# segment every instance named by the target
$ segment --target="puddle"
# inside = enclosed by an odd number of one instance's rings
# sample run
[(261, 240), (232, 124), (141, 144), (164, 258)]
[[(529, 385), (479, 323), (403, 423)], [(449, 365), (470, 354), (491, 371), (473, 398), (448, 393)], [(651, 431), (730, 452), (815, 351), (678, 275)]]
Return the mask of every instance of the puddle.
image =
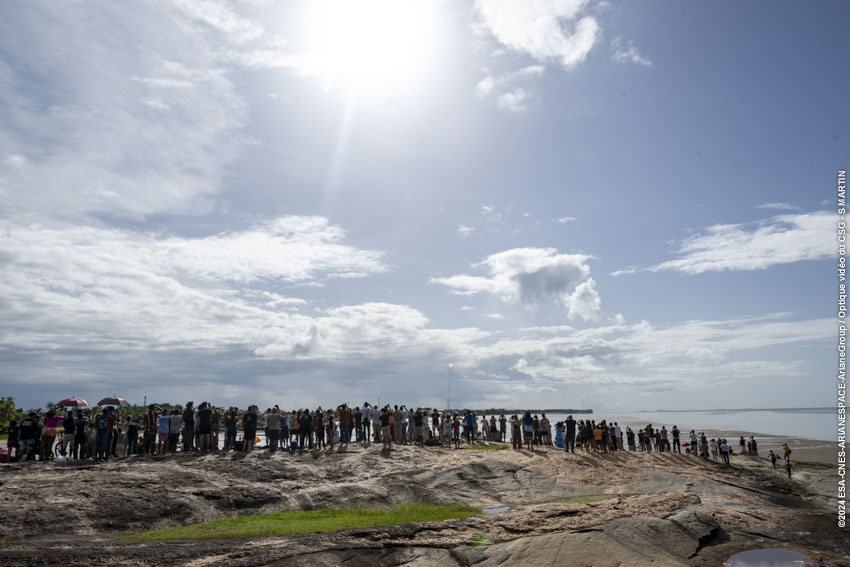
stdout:
[(483, 514), (488, 515), (498, 514), (501, 513), (505, 512), (509, 510), (509, 507), (505, 506), (504, 507), (492, 508), (485, 508), (482, 510)]
[(723, 563), (724, 567), (802, 567), (806, 565), (811, 565), (811, 560), (807, 557), (797, 552), (784, 549), (761, 549), (742, 552), (734, 555)]

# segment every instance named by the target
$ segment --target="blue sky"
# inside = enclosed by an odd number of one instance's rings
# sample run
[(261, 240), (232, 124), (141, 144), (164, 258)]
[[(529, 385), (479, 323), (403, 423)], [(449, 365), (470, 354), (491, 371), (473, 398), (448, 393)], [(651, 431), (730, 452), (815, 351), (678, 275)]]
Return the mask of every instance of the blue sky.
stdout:
[(806, 5), (778, 2), (696, 4), (535, 0), (304, 2), (174, 0), (157, 2), (5, 3), (0, 20), (0, 392), (31, 408), (71, 394), (95, 400), (113, 392), (126, 398), (297, 407), (368, 400), (443, 406), (450, 362), (454, 406), (592, 407), (598, 411), (676, 408), (818, 406), (832, 404), (836, 360), (834, 200), (835, 171), (848, 165), (848, 52), (841, 42), (850, 7), (837, 1)]

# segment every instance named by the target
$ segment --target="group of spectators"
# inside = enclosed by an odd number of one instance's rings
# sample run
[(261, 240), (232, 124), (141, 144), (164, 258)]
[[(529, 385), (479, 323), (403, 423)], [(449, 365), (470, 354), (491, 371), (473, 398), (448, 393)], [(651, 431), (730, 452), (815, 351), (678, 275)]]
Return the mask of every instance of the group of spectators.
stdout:
[[(360, 406), (339, 405), (334, 409), (300, 409), (287, 412), (276, 405), (262, 412), (255, 404), (243, 410), (233, 406), (226, 409), (203, 402), (197, 406), (190, 400), (183, 409), (164, 410), (155, 404), (149, 405), (144, 413), (120, 417), (114, 407), (107, 407), (95, 416), (87, 410), (48, 411), (44, 417), (34, 411), (21, 420), (11, 422), (8, 444), (13, 460), (52, 460), (58, 455), (62, 458), (107, 460), (112, 457), (199, 451), (253, 451), (263, 432), (269, 452), (335, 449), (336, 444), (361, 443), (406, 444), (460, 447), (462, 440), (469, 444), (480, 441), (508, 442), (508, 430), (513, 450), (531, 449), (535, 446), (555, 445), (571, 453), (578, 449), (601, 453), (626, 450), (648, 452), (688, 453), (728, 463), (733, 451), (726, 439), (708, 439), (704, 433), (691, 430), (685, 439), (677, 426), (655, 428), (650, 424), (635, 431), (630, 427), (623, 428), (616, 422), (567, 419), (552, 426), (545, 413), (539, 416), (526, 412), (522, 415), (479, 417), (471, 410), (457, 412), (426, 408), (409, 409), (404, 405), (376, 407), (367, 402)], [(758, 455), (757, 441), (752, 437), (747, 441), (740, 437), (740, 454)], [(790, 451), (786, 444), (784, 456), (790, 472)]]

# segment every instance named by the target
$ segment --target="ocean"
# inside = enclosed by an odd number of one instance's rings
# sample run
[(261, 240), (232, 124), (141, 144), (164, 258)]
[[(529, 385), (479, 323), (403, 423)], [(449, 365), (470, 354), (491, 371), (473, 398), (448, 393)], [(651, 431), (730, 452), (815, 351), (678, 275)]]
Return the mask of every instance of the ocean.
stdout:
[[(831, 408), (799, 408), (797, 409), (673, 411), (616, 413), (596, 412), (592, 414), (576, 414), (572, 417), (577, 420), (586, 419), (615, 421), (621, 426), (634, 428), (643, 427), (651, 423), (655, 429), (665, 424), (669, 430), (676, 424), (685, 435), (692, 429), (709, 433), (717, 431), (745, 431), (773, 436), (790, 436), (807, 438), (824, 441), (835, 441), (837, 437), (837, 411)], [(546, 414), (552, 424), (566, 419), (567, 414)]]

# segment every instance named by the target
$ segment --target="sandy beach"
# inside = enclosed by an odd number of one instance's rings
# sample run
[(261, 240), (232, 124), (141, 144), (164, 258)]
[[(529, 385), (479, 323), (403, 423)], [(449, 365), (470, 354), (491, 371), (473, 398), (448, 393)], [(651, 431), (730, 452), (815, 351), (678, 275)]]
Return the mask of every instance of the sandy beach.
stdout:
[[(2, 565), (91, 564), (218, 566), (277, 565), (458, 565), (720, 565), (735, 552), (769, 547), (795, 550), (814, 560), (850, 566), (845, 533), (835, 525), (835, 466), (795, 461), (793, 480), (763, 459), (735, 456), (730, 467), (691, 456), (651, 453), (566, 453), (557, 449), (479, 451), (398, 446), (389, 451), (352, 445), (344, 451), (288, 455), (213, 453), (122, 459), (103, 464), (91, 462), (9, 464), (0, 466)], [(327, 507), (385, 506), (416, 501), (471, 504), (499, 512), (457, 520), (344, 530), (332, 533), (239, 540), (230, 539), (135, 543), (118, 541), (120, 536), (158, 528), (191, 524), (230, 516)], [(820, 448), (800, 449), (815, 454)]]

